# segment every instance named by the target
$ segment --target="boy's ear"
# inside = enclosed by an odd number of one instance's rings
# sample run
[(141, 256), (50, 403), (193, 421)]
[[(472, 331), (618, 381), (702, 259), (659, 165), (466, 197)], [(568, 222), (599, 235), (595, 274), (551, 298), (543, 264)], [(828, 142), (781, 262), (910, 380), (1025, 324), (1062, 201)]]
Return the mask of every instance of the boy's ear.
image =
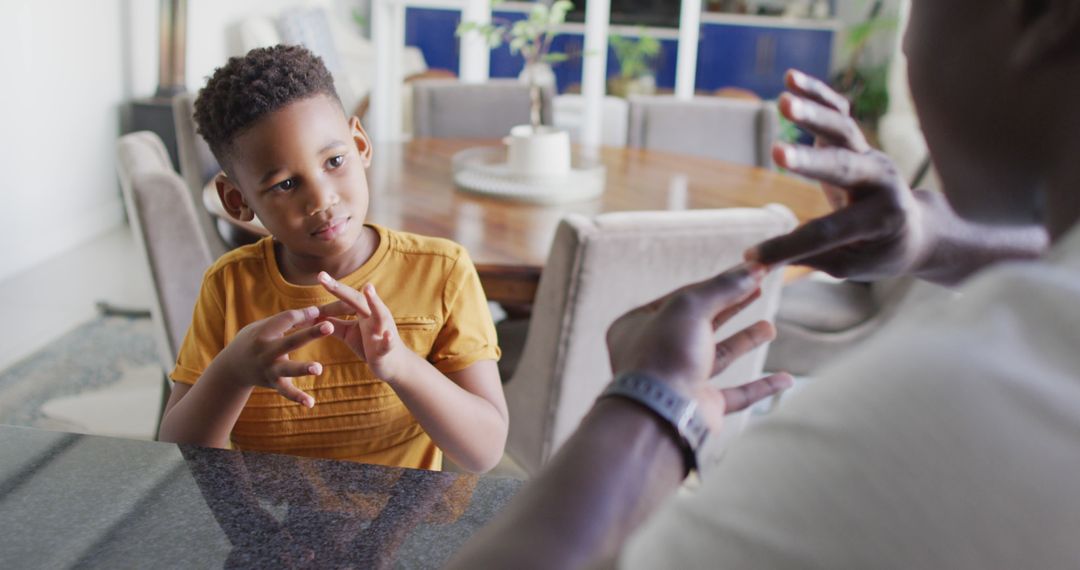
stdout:
[(254, 213), (247, 204), (245, 199), (239, 189), (225, 173), (219, 173), (215, 178), (215, 185), (217, 189), (219, 198), (221, 203), (230, 216), (240, 221), (251, 221), (254, 217)]
[(1017, 21), (1018, 36), (1013, 55), (1013, 63), (1019, 68), (1032, 68), (1060, 57), (1070, 57), (1069, 51), (1074, 52), (1073, 56), (1080, 55), (1080, 3), (1075, 0), (1015, 0), (1011, 3), (1015, 8), (1015, 17)]
[(361, 156), (364, 161), (365, 168), (370, 167), (372, 154), (372, 147), (370, 138), (364, 130), (358, 117), (352, 116), (349, 121), (349, 123), (353, 139)]

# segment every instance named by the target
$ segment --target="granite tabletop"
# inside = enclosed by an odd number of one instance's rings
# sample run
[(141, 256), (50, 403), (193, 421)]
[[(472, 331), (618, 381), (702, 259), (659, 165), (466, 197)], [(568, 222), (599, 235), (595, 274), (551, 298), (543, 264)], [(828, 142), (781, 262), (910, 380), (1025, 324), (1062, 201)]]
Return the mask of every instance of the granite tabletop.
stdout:
[(477, 529), (486, 523), (519, 489), (521, 480), (407, 469), (269, 454), (251, 453), (0, 426), (0, 568), (234, 568), (432, 568), (441, 566)]

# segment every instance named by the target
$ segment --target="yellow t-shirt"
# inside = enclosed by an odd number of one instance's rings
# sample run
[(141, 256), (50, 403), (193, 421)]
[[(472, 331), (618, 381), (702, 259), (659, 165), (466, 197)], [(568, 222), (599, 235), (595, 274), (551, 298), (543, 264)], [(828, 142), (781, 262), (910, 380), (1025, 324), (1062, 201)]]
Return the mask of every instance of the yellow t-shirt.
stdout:
[[(387, 383), (382, 381), (340, 340), (332, 337), (316, 340), (289, 354), (292, 360), (322, 362), (323, 374), (293, 379), (296, 386), (315, 397), (316, 406), (309, 410), (266, 388), (255, 387), (230, 436), (234, 448), (416, 468), (441, 469), (442, 454)], [(340, 282), (358, 289), (370, 281), (392, 313), (403, 343), (444, 373), (459, 371), (480, 360), (499, 359), (495, 329), (477, 273), (465, 249), (451, 241), (392, 231), (372, 224), (379, 236), (379, 245), (369, 260)], [(194, 385), (216, 355), (248, 324), (286, 310), (324, 304), (337, 300), (321, 286), (299, 286), (286, 282), (277, 266), (272, 237), (226, 253), (207, 271), (193, 317), (171, 376), (176, 381)]]

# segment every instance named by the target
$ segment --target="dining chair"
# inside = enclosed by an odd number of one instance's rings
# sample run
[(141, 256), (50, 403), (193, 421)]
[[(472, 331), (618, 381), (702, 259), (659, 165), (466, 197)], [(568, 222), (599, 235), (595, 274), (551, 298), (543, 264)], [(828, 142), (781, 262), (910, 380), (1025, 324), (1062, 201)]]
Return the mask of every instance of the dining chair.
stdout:
[[(513, 126), (530, 123), (530, 94), (529, 87), (515, 79), (497, 79), (475, 84), (446, 79), (432, 79), (412, 82), (413, 120), (414, 136), (420, 138), (473, 138), (482, 139), (501, 138), (508, 135)], [(542, 124), (551, 124), (553, 95), (550, 89), (543, 89), (541, 93), (542, 101)]]
[[(607, 95), (603, 98), (602, 107), (602, 121), (601, 144), (605, 146), (620, 147), (626, 146), (629, 108), (627, 102), (624, 98)], [(579, 94), (561, 94), (554, 97), (552, 104), (553, 109), (552, 122), (554, 126), (568, 131), (572, 142), (576, 143), (580, 142), (581, 129), (584, 122), (584, 114), (585, 102), (583, 96)]]
[[(612, 376), (604, 337), (609, 326), (619, 315), (688, 283), (714, 275), (741, 262), (744, 250), (751, 245), (794, 228), (795, 218), (784, 206), (772, 205), (765, 208), (650, 212), (618, 212), (589, 217), (571, 213), (560, 222), (542, 273), (532, 315), (528, 321), (504, 321), (499, 324), (500, 345), (504, 351), (500, 368), (509, 380), (504, 387), (509, 408), (510, 425), (507, 453), (529, 473), (535, 473), (570, 435)], [(774, 313), (782, 283), (777, 273), (764, 282), (761, 298), (719, 330), (718, 337), (724, 337)], [(765, 359), (764, 346), (743, 358), (711, 381), (718, 386), (735, 385), (758, 377)], [(741, 419), (729, 419), (730, 430), (715, 439), (718, 443), (740, 428)]]
[(172, 168), (163, 144), (158, 136), (147, 130), (122, 136), (118, 143), (118, 171), (126, 209), (133, 235), (151, 276), (154, 304), (151, 309), (165, 386), (162, 402), (162, 411), (171, 389), (171, 384), (165, 372), (174, 365), (177, 353), (191, 321), (193, 309), (200, 289), (203, 275), (214, 259), (199, 222), (191, 194), (184, 181)]
[(217, 221), (202, 205), (201, 199), (204, 186), (222, 169), (204, 139), (197, 132), (194, 117), (194, 93), (184, 92), (172, 97), (173, 116), (179, 154), (180, 171), (192, 197), (196, 210), (196, 217), (212, 254), (215, 259), (231, 248), (223, 237)]
[(710, 158), (752, 166), (772, 168), (771, 147), (779, 135), (779, 118), (775, 103), (724, 97), (697, 97), (686, 100), (664, 95), (652, 96), (634, 96), (629, 99), (629, 120), (627, 146)]

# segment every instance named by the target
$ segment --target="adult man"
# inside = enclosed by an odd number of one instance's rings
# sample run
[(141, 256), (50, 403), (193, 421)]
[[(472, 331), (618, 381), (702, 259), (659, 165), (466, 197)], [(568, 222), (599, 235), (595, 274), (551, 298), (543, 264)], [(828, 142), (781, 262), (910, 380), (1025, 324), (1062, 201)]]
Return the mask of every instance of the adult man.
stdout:
[[(868, 150), (841, 112), (847, 107), (821, 85), (796, 73), (788, 77), (792, 94), (781, 103), (785, 114), (817, 134), (824, 147), (778, 147), (774, 153), (781, 166), (825, 182), (844, 208), (783, 238), (760, 245), (747, 257), (768, 264), (795, 259), (844, 275), (886, 275), (906, 271), (949, 282), (963, 281), (960, 300), (900, 320), (850, 357), (822, 372), (818, 380), (771, 418), (736, 441), (718, 469), (705, 475), (700, 490), (665, 500), (682, 476), (680, 443), (669, 423), (630, 397), (603, 397), (546, 471), (523, 492), (495, 525), (476, 537), (458, 558), (462, 565), (566, 567), (610, 563), (633, 568), (754, 567), (895, 567), (899, 568), (1076, 567), (1080, 556), (1080, 497), (1073, 489), (1073, 475), (1080, 467), (1080, 239), (1080, 129), (1080, 109), (1073, 103), (1080, 90), (1080, 3), (1076, 0), (914, 0), (906, 43), (914, 101), (950, 203), (904, 189), (887, 160)], [(681, 290), (661, 302), (620, 318), (609, 335), (614, 373), (649, 377), (710, 408), (701, 388), (719, 354), (737, 353), (754, 342), (725, 341), (715, 349), (700, 342), (701, 333), (755, 287), (753, 265)], [(1043, 259), (986, 265), (997, 259), (1030, 257), (1041, 249), (1047, 235), (1054, 247)]]

